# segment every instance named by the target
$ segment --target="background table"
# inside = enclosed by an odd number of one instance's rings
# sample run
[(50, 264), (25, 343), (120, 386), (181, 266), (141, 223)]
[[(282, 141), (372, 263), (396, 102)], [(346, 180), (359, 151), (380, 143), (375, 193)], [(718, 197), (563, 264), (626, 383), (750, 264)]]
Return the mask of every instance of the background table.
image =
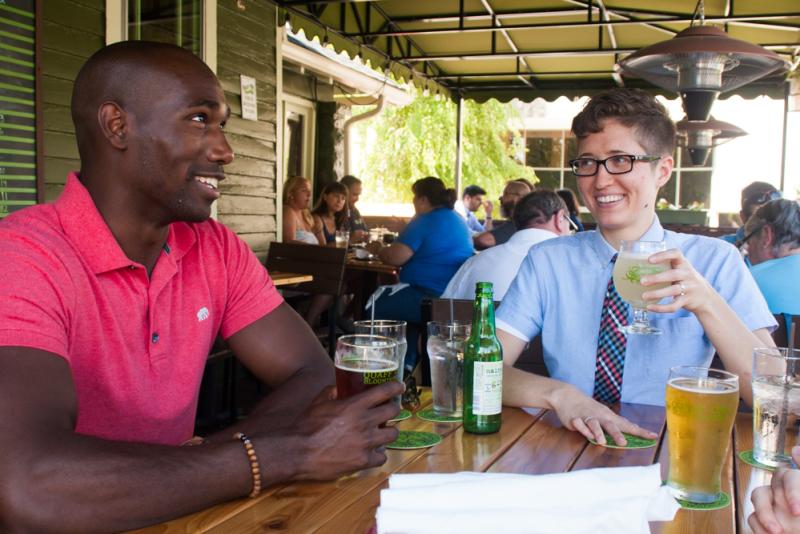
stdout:
[[(668, 458), (664, 408), (650, 406), (622, 404), (617, 411), (636, 423), (660, 433), (659, 445), (651, 449), (621, 450), (591, 445), (579, 434), (564, 429), (553, 412), (542, 410), (525, 411), (514, 408), (504, 408), (502, 430), (495, 434), (481, 436), (464, 433), (460, 424), (443, 424), (426, 422), (414, 417), (397, 424), (401, 429), (433, 431), (443, 436), (442, 443), (428, 449), (404, 451), (389, 450), (386, 465), (326, 483), (293, 483), (272, 488), (256, 499), (242, 499), (219, 505), (198, 513), (140, 531), (150, 533), (208, 532), (221, 534), (266, 532), (271, 530), (302, 533), (363, 534), (374, 524), (375, 510), (379, 504), (380, 490), (387, 486), (387, 478), (392, 473), (454, 472), (463, 470), (536, 474), (563, 472), (586, 468), (643, 465), (661, 462), (662, 474), (666, 477)], [(749, 450), (752, 445), (751, 414), (739, 414), (723, 471), (722, 488), (732, 496), (734, 502), (728, 508), (714, 511), (696, 511), (680, 510), (670, 523), (651, 523), (653, 533), (725, 534), (747, 532), (746, 518), (752, 510), (748, 499), (753, 488), (768, 483), (771, 475), (767, 472), (751, 468), (733, 455), (740, 450)], [(430, 403), (425, 393), (423, 405)], [(269, 469), (269, 458), (263, 461)]]
[(313, 281), (313, 276), (308, 274), (303, 274), (286, 272), (276, 271), (270, 271), (269, 274), (275, 286), (277, 287), (302, 283)]

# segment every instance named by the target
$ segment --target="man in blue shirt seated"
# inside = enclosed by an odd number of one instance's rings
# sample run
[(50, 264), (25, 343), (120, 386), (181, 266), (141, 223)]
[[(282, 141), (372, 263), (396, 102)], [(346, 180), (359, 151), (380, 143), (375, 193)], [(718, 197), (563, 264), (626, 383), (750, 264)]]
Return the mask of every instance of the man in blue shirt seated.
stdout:
[(769, 307), (770, 311), (774, 314), (800, 315), (800, 204), (796, 201), (777, 199), (762, 205), (748, 220), (743, 241), (747, 246), (751, 266), (751, 272)]
[(739, 214), (742, 224), (736, 233), (720, 236), (720, 238), (732, 244), (739, 246), (742, 242), (745, 235), (745, 226), (750, 217), (760, 206), (769, 201), (781, 198), (781, 193), (772, 185), (765, 182), (757, 181), (751, 183), (742, 190), (741, 195), (741, 209)]
[[(672, 175), (676, 128), (662, 105), (650, 94), (634, 89), (616, 89), (594, 96), (573, 121), (572, 129), (577, 139), (577, 158), (570, 162), (585, 204), (597, 222), (597, 230), (550, 240), (532, 247), (497, 312), (498, 336), (504, 349), (504, 404), (552, 408), (566, 427), (604, 444), (604, 429), (618, 444), (626, 444), (622, 431), (653, 439), (656, 435), (615, 414), (607, 405), (621, 401), (664, 406), (664, 394), (670, 368), (677, 365), (708, 366), (716, 349), (727, 370), (739, 375), (741, 396), (751, 403), (750, 379), (753, 347), (774, 345), (769, 332), (776, 322), (736, 249), (718, 239), (664, 231), (655, 214), (656, 195)], [(652, 323), (664, 332), (660, 335), (624, 335), (620, 327), (630, 323), (630, 306), (622, 301), (610, 280), (617, 253), (623, 240), (665, 241), (667, 250), (650, 256), (648, 262), (668, 265), (665, 271), (640, 277), (643, 286), (668, 285), (645, 292)], [(552, 380), (512, 368), (527, 343), (541, 334), (545, 361)]]
[[(463, 217), (472, 235), (492, 229), (492, 214), (493, 206), (492, 202), (488, 200), (484, 201), (484, 197), (487, 193), (484, 189), (476, 185), (469, 185), (464, 189), (461, 200), (456, 202), (454, 208), (455, 212)], [(485, 223), (483, 224), (476, 218), (475, 213), (483, 205), (485, 214)]]

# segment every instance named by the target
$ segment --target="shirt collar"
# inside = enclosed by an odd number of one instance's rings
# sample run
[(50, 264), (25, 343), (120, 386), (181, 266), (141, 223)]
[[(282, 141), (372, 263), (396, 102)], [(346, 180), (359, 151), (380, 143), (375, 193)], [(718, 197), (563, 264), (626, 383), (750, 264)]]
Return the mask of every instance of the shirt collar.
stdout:
[(507, 243), (519, 244), (536, 243), (544, 240), (558, 237), (558, 235), (550, 231), (537, 228), (530, 228), (516, 231), (509, 239)]
[[(609, 265), (614, 256), (618, 251), (613, 248), (605, 239), (599, 230), (594, 231), (594, 237), (592, 244), (601, 266), (605, 267)], [(666, 239), (666, 234), (657, 216), (653, 214), (653, 221), (648, 229), (639, 239), (645, 241), (660, 241)]]
[[(67, 238), (79, 252), (96, 274), (139, 265), (127, 257), (100, 213), (87, 189), (80, 181), (77, 172), (70, 172), (64, 189), (54, 205), (62, 227)], [(178, 261), (195, 243), (196, 237), (185, 223), (171, 224), (164, 250), (173, 261)]]

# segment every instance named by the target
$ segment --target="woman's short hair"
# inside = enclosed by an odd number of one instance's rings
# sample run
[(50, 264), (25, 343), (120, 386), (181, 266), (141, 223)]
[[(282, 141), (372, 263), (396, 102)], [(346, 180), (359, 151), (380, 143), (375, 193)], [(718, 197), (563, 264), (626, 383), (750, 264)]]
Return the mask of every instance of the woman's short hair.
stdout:
[(412, 186), (412, 190), (415, 196), (420, 197), (425, 197), (432, 207), (446, 207), (452, 210), (456, 200), (456, 190), (446, 188), (444, 183), (439, 178), (433, 177), (425, 177), (415, 182)]
[(592, 97), (581, 111), (573, 118), (572, 131), (577, 138), (581, 139), (603, 130), (605, 121), (614, 120), (626, 127), (633, 129), (638, 138), (639, 142), (650, 155), (672, 155), (675, 148), (676, 128), (665, 107), (651, 94), (639, 89), (625, 88), (615, 88), (598, 94)]
[(791, 249), (800, 248), (800, 202), (786, 199), (777, 199), (768, 202), (759, 207), (748, 220), (745, 226), (745, 234), (749, 237), (763, 230), (764, 226), (768, 225), (772, 228), (774, 236), (773, 248), (772, 253), (779, 257), (781, 249), (787, 246)]

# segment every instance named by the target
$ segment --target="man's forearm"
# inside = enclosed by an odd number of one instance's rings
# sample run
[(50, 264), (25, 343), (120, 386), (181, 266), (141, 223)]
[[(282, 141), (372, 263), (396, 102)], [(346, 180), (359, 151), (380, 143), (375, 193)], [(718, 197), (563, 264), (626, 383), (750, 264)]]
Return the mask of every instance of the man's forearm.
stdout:
[[(4, 472), (0, 489), (0, 509), (4, 510), (0, 525), (12, 531), (48, 532), (55, 531), (109, 532), (132, 529), (163, 521), (205, 508), (219, 502), (247, 495), (252, 485), (252, 477), (246, 453), (241, 443), (233, 440), (224, 443), (194, 447), (176, 447), (105, 441), (64, 431), (33, 440), (25, 446), (26, 453), (15, 460), (7, 458), (2, 463)], [(280, 465), (267, 475), (267, 483), (290, 477), (290, 473), (279, 473)]]

